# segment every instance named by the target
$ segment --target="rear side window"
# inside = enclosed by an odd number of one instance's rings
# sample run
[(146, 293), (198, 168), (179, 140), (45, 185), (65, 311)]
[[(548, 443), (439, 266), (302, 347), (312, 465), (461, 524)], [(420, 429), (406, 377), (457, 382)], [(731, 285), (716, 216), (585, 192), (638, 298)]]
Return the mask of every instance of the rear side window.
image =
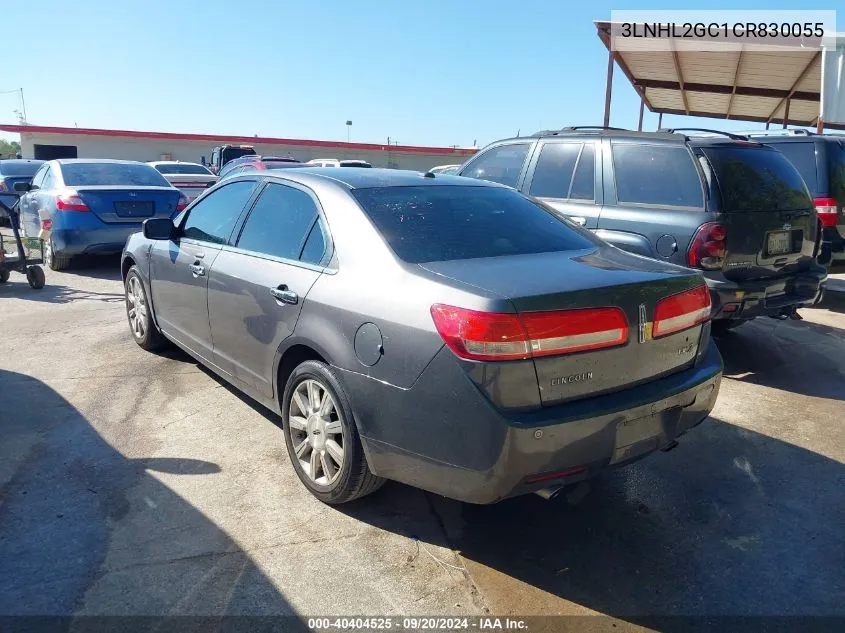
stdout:
[(261, 193), (247, 219), (237, 244), (238, 248), (281, 258), (295, 260), (299, 259), (308, 236), (317, 219), (318, 211), (315, 203), (309, 195), (298, 189), (270, 182)]
[(183, 234), (186, 238), (221, 244), (227, 243), (232, 230), (246, 203), (252, 194), (255, 184), (253, 180), (233, 182), (203, 196), (189, 211), (188, 216), (183, 226)]
[(459, 175), (496, 182), (515, 188), (529, 149), (529, 143), (515, 143), (496, 147), (484, 152), (469, 164)]
[(585, 234), (563, 222), (539, 204), (510, 189), (472, 186), (426, 186), (422, 187), (393, 187), (356, 189), (351, 192), (388, 244), (400, 259), (410, 263), (456, 260), (574, 250), (592, 247), (596, 244)]
[(595, 177), (594, 148), (593, 143), (546, 143), (541, 151), (533, 176), (529, 193), (534, 196), (565, 199), (594, 200), (595, 195), (594, 188)]
[(734, 147), (704, 147), (703, 152), (712, 165), (721, 194), (723, 211), (783, 211), (805, 209), (813, 206), (804, 182), (797, 170), (782, 153), (770, 148)]
[(841, 206), (845, 205), (845, 148), (839, 142), (830, 142), (826, 145), (829, 174), (829, 184), (830, 194), (837, 202)]
[(703, 208), (703, 196), (700, 178), (689, 152), (685, 146), (635, 144), (613, 143), (612, 148), (618, 202), (629, 203)]
[(810, 142), (785, 142), (771, 145), (778, 151), (781, 152), (798, 171), (804, 180), (811, 192), (817, 192), (818, 188), (815, 149), (814, 143)]
[(157, 186), (170, 187), (169, 183), (159, 172), (149, 165), (128, 163), (68, 163), (60, 165), (64, 183), (68, 186), (124, 185), (129, 186)]

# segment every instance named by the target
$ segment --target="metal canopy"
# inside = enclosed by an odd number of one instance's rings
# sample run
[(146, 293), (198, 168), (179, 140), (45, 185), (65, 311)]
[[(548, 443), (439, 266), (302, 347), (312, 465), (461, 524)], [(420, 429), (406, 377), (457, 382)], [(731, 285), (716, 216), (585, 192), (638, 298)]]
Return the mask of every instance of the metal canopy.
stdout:
[[(617, 63), (651, 112), (695, 116), (788, 125), (815, 126), (819, 124), (822, 51), (798, 48), (786, 50), (782, 47), (767, 51), (756, 45), (753, 50), (684, 50), (682, 42), (668, 50), (654, 50), (643, 44), (643, 50), (611, 50), (611, 22), (596, 22), (598, 36), (608, 49), (610, 56), (605, 118), (609, 121), (610, 76), (613, 60)], [(833, 129), (845, 129), (845, 125), (824, 122), (824, 126)]]

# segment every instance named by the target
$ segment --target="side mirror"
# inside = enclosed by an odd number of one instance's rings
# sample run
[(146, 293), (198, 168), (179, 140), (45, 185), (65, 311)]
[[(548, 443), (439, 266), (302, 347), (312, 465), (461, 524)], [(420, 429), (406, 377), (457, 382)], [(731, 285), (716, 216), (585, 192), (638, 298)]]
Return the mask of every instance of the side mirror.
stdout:
[(143, 222), (142, 227), (143, 234), (145, 238), (153, 240), (170, 240), (176, 235), (176, 228), (173, 223), (169, 218), (149, 218)]
[(38, 189), (38, 187), (26, 182), (18, 182), (14, 184), (14, 191), (20, 193), (24, 193)]

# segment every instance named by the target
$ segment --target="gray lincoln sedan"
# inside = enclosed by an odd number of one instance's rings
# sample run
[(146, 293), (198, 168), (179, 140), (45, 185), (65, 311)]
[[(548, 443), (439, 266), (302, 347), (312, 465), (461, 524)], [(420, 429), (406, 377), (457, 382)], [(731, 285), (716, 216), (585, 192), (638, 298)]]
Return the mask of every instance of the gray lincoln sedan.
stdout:
[(133, 337), (146, 350), (173, 342), (237, 388), (282, 416), (288, 453), (300, 481), (321, 501), (338, 504), (366, 495), (390, 478), (466, 502), (486, 503), (533, 491), (547, 496), (603, 470), (676, 445), (677, 437), (703, 420), (711, 410), (719, 390), (723, 363), (710, 338), (710, 296), (698, 272), (622, 252), (554, 213), (552, 209), (509, 188), (480, 180), (382, 169), (308, 168), (241, 175), (218, 183), (173, 219), (150, 219), (127, 241), (122, 261), (128, 319)]

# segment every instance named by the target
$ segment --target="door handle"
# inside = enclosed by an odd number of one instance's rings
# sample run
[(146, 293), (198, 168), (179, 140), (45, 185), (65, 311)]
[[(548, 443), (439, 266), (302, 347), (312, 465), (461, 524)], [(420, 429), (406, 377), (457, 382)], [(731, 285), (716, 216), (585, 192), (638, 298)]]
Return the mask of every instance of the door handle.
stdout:
[(281, 302), (294, 305), (298, 303), (298, 295), (293, 291), (289, 290), (286, 285), (283, 284), (275, 288), (270, 288), (270, 294), (277, 300)]
[(204, 252), (198, 252), (194, 254), (195, 258), (199, 260), (204, 258), (205, 255)]
[(585, 217), (579, 216), (568, 216), (570, 220), (577, 224), (581, 226), (585, 226), (587, 221)]
[(193, 264), (189, 266), (189, 267), (194, 277), (199, 277), (205, 275), (205, 268), (198, 264)]

